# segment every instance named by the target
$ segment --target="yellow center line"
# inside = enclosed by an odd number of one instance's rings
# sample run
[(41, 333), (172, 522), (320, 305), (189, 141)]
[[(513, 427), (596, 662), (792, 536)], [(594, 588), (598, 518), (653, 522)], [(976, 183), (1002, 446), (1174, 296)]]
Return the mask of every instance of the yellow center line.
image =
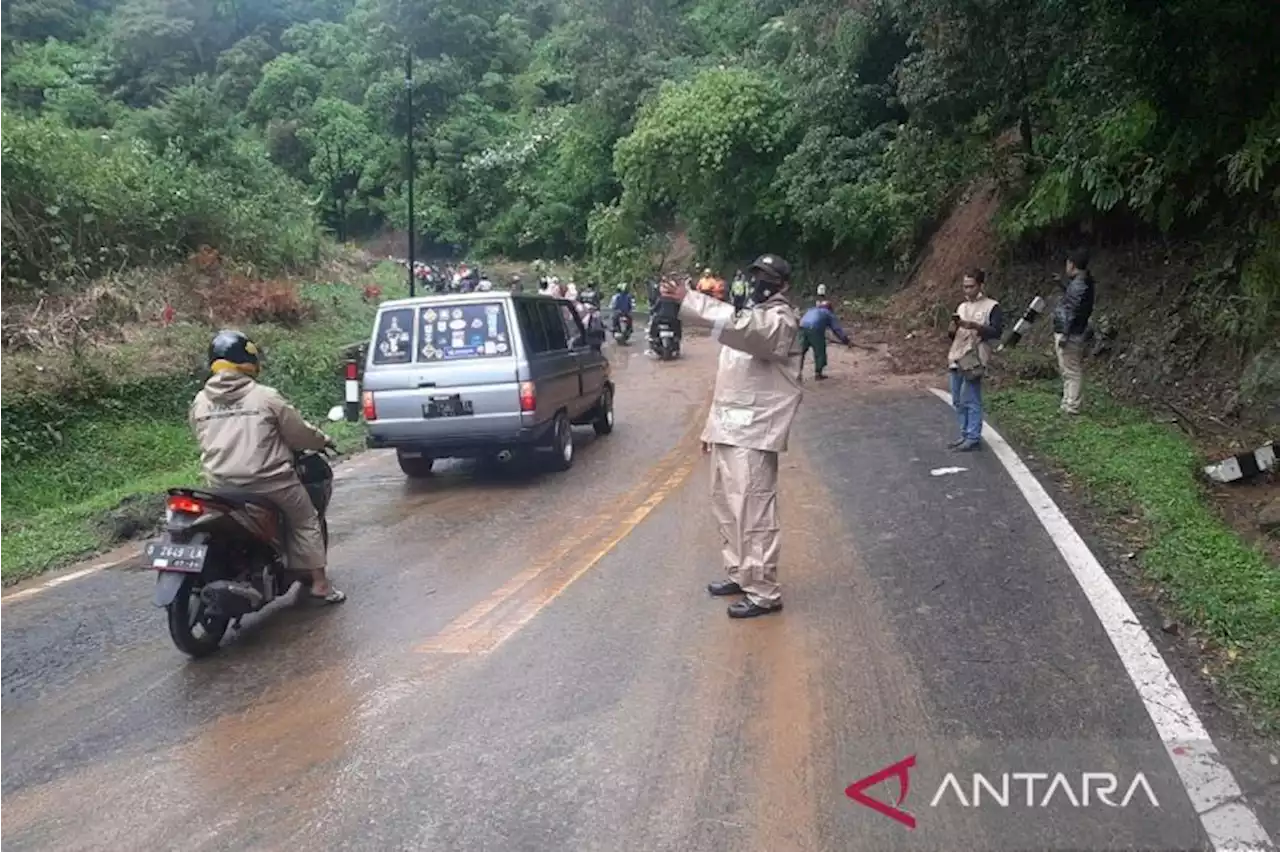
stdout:
[[(522, 627), (566, 588), (594, 565), (641, 522), (668, 494), (687, 478), (696, 460), (688, 458), (694, 451), (692, 437), (701, 426), (702, 416), (697, 416), (684, 436), (648, 473), (641, 482), (615, 503), (613, 509), (602, 513), (584, 530), (563, 539), (553, 553), (536, 561), (447, 625), (440, 632), (417, 648), (419, 652), (458, 653), (488, 652)], [(565, 579), (533, 593), (529, 599), (504, 612), (498, 611), (529, 589), (533, 589), (541, 577), (554, 575), (576, 551), (614, 525), (621, 526), (621, 532), (611, 537), (604, 547)], [(705, 415), (706, 405), (699, 407), (698, 414)]]
[(573, 569), (569, 575), (541, 591), (532, 599), (523, 604), (512, 617), (493, 626), (487, 633), (470, 639), (468, 644), (473, 651), (480, 653), (489, 653), (521, 629), (575, 582), (594, 567), (640, 524), (647, 516), (687, 479), (696, 463), (692, 459), (677, 468), (644, 503), (622, 520), (620, 530), (606, 541), (601, 547)]

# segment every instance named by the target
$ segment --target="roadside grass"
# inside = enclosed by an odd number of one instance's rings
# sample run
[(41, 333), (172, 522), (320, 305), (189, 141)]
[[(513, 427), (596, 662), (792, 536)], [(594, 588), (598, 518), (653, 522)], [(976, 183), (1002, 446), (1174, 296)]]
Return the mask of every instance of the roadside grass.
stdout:
[(1239, 538), (1204, 500), (1196, 473), (1201, 462), (1191, 442), (1171, 428), (1151, 421), (1143, 412), (1115, 403), (1097, 385), (1090, 389), (1085, 415), (1065, 420), (1057, 413), (1061, 387), (1055, 382), (1038, 381), (1004, 386), (991, 395), (989, 406), (999, 424), (1026, 445), (1061, 467), (1083, 490), (1087, 501), (1107, 513), (1137, 518), (1146, 542), (1138, 558), (1144, 574), (1161, 585), (1174, 614), (1206, 640), (1211, 656), (1203, 671), (1223, 686), (1228, 694), (1254, 707), (1259, 725), (1266, 730), (1280, 730), (1280, 572), (1262, 553)]
[[(110, 524), (111, 515), (122, 503), (158, 495), (168, 488), (200, 481), (198, 451), (186, 421), (186, 408), (202, 377), (190, 374), (185, 363), (168, 379), (134, 385), (122, 374), (118, 386), (103, 386), (100, 398), (76, 411), (74, 417), (56, 426), (56, 442), (43, 450), (26, 452), (6, 460), (3, 481), (4, 518), (0, 533), (0, 576), (6, 585), (121, 543)], [(317, 320), (299, 328), (260, 326), (246, 329), (265, 348), (263, 381), (280, 389), (306, 416), (334, 437), (343, 453), (357, 449), (363, 441), (359, 425), (324, 421), (327, 409), (342, 402), (339, 348), (367, 337), (377, 304), (363, 302), (361, 286), (345, 282), (305, 284), (302, 296), (316, 308)], [(401, 296), (406, 287), (395, 264), (386, 264), (373, 273), (386, 298)], [(207, 332), (193, 335), (207, 341)]]

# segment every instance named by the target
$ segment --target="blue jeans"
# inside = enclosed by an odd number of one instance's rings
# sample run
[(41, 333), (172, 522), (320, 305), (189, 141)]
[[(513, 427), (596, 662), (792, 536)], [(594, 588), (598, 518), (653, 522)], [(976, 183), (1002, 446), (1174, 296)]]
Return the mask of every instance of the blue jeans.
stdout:
[(950, 385), (953, 403), (960, 429), (960, 437), (967, 442), (976, 442), (980, 440), (983, 420), (981, 381), (967, 381), (957, 369), (951, 369), (950, 374)]

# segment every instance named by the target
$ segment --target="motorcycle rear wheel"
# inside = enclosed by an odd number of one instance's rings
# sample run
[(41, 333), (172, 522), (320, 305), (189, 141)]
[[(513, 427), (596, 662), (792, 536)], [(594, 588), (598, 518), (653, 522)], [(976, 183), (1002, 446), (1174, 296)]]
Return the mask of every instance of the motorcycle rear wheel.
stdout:
[(169, 632), (172, 640), (178, 649), (192, 658), (205, 657), (217, 651), (230, 623), (229, 618), (208, 616), (204, 614), (204, 605), (195, 586), (195, 577), (189, 576), (184, 579), (175, 599), (166, 607)]

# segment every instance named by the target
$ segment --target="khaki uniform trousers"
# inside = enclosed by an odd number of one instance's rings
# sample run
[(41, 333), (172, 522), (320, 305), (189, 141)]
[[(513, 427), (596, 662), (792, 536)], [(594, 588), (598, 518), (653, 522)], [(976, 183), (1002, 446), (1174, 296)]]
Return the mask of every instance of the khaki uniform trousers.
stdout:
[(711, 491), (713, 510), (722, 537), (722, 557), (728, 578), (740, 586), (752, 602), (765, 606), (773, 606), (781, 602), (780, 587), (776, 579), (780, 550), (780, 532), (777, 509), (778, 453), (722, 444), (711, 444)]
[(291, 574), (310, 574), (326, 566), (327, 554), (321, 531), (318, 514), (304, 486), (296, 478), (291, 482), (235, 487), (260, 496), (275, 504), (286, 517), (287, 525), (285, 543), (288, 555), (288, 567)]
[(1055, 334), (1054, 339), (1059, 369), (1063, 380), (1063, 395), (1060, 407), (1062, 411), (1072, 414), (1079, 414), (1083, 382), (1083, 365), (1084, 343), (1082, 339)]

